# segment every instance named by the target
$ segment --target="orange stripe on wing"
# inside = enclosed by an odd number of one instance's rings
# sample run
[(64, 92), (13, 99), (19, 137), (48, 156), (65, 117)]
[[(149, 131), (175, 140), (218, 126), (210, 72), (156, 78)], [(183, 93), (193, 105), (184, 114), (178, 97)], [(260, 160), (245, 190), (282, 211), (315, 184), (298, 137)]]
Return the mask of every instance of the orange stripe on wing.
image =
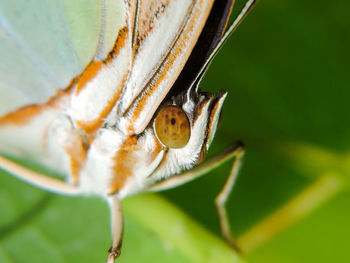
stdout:
[(31, 121), (33, 117), (39, 114), (45, 107), (45, 105), (31, 105), (20, 108), (19, 110), (9, 113), (5, 115), (0, 118), (0, 125), (10, 124), (17, 125), (23, 125), (27, 124)]
[(51, 97), (46, 103), (42, 104), (38, 104), (28, 105), (20, 108), (13, 112), (8, 113), (0, 117), (0, 125), (13, 124), (11, 125), (23, 126), (27, 124), (46, 109), (53, 108), (53, 109), (58, 108), (61, 101), (65, 99), (65, 97), (68, 93), (67, 91), (71, 88), (72, 82), (67, 89), (63, 91), (64, 90), (58, 90), (56, 95)]
[(101, 112), (100, 112), (98, 117), (94, 120), (90, 121), (83, 121), (77, 120), (75, 121), (77, 125), (85, 131), (89, 135), (94, 133), (104, 122), (104, 120), (111, 111), (114, 106), (119, 98), (123, 87), (126, 81), (129, 74), (129, 72), (127, 72), (124, 76), (119, 87), (116, 88), (116, 91), (111, 99), (107, 101), (105, 106)]
[[(161, 83), (167, 78), (171, 78), (170, 85), (164, 88), (165, 89), (154, 104), (156, 106), (151, 110), (149, 115), (143, 124), (145, 126), (151, 119), (157, 107), (165, 97), (181, 71), (194, 46), (204, 26), (206, 19), (198, 22), (199, 13), (198, 10), (191, 10), (191, 19), (180, 34), (177, 40), (163, 61), (157, 72), (147, 84), (142, 92), (142, 96), (139, 100), (136, 98), (126, 111), (123, 116), (130, 116), (130, 124), (128, 127), (129, 132), (140, 132), (139, 130), (135, 131), (135, 123), (140, 116), (142, 111), (143, 111), (147, 102), (154, 94), (156, 90), (160, 88)], [(169, 72), (175, 61), (182, 53), (184, 58), (180, 63), (180, 67), (176, 69), (176, 73), (169, 77)], [(204, 18), (207, 18), (213, 3), (212, 1), (206, 6)], [(204, 1), (199, 1), (198, 6), (204, 6)], [(187, 49), (183, 48), (187, 45)]]
[(77, 84), (77, 86), (75, 90), (75, 95), (78, 95), (79, 93), (90, 80), (94, 78), (101, 69), (103, 65), (103, 63), (99, 61), (94, 61), (89, 64), (85, 70), (81, 75)]
[[(104, 62), (93, 62), (89, 65), (81, 76), (78, 83), (75, 95), (78, 95), (88, 82), (94, 78), (103, 67), (107, 66), (109, 61), (113, 59), (115, 55), (117, 55), (120, 50), (126, 43), (128, 36), (128, 27), (123, 27), (125, 28), (120, 29), (114, 46), (112, 50), (107, 57)], [(110, 112), (119, 98), (123, 87), (125, 84), (129, 75), (130, 71), (127, 71), (124, 75), (120, 83), (116, 88), (112, 98), (109, 99), (104, 107), (100, 112), (97, 118), (93, 120), (89, 121), (75, 120), (76, 124), (81, 128), (88, 134), (93, 134), (104, 122), (104, 120)]]
[(114, 172), (109, 191), (110, 193), (114, 193), (119, 190), (123, 187), (127, 179), (133, 175), (133, 166), (138, 162), (137, 158), (132, 153), (138, 148), (137, 143), (137, 136), (129, 136), (124, 142), (116, 153), (114, 160), (115, 164), (113, 168)]
[(124, 27), (119, 30), (118, 35), (116, 39), (115, 43), (112, 50), (110, 52), (105, 60), (105, 62), (107, 62), (113, 59), (119, 53), (120, 49), (124, 46), (127, 39), (129, 35), (128, 36), (129, 31), (127, 27)]
[(83, 142), (81, 137), (77, 134), (78, 135), (74, 137), (77, 138), (68, 145), (65, 149), (66, 152), (69, 157), (70, 163), (70, 175), (73, 183), (76, 184), (79, 182), (80, 176), (80, 170), (86, 159), (87, 151), (87, 146), (85, 146)]

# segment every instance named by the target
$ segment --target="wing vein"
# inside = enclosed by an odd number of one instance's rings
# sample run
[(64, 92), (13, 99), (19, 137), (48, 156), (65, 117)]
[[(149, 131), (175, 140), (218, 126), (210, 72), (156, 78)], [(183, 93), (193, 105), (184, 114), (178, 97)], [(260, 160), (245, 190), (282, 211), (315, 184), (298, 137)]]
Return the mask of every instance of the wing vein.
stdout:
[(62, 4), (62, 0), (56, 0), (56, 6), (60, 22), (62, 26), (63, 30), (64, 38), (66, 46), (69, 52), (69, 55), (74, 66), (75, 74), (78, 74), (78, 67), (77, 56), (75, 50), (74, 50), (72, 41), (71, 36), (69, 32), (68, 27), (64, 14), (64, 12)]
[(147, 91), (152, 85), (152, 82), (157, 76), (164, 65), (176, 44), (177, 41), (181, 35), (187, 23), (189, 17), (193, 11), (193, 4), (192, 4), (189, 9), (184, 20), (184, 21), (179, 29), (179, 31), (161, 60), (157, 66), (156, 64), (154, 68), (152, 68), (152, 73), (142, 86), (144, 86), (143, 87), (138, 94), (134, 97), (132, 101), (122, 114), (125, 117), (129, 115), (131, 110), (134, 108), (135, 104), (140, 101), (140, 99)]
[(9, 38), (13, 40), (15, 44), (25, 55), (28, 59), (39, 71), (54, 87), (60, 87), (59, 83), (60, 83), (52, 73), (30, 53), (30, 51), (24, 44), (16, 34), (9, 24), (1, 12), (0, 14), (0, 27), (2, 27), (5, 33)]
[(134, 22), (133, 29), (132, 41), (133, 55), (135, 54), (135, 43), (137, 35), (137, 29), (139, 9), (139, 0), (138, 0), (136, 6)]
[(95, 56), (95, 60), (103, 60), (104, 58), (106, 31), (106, 22), (107, 18), (106, 5), (106, 0), (100, 0), (101, 10), (101, 25), (100, 32), (99, 36), (98, 43)]

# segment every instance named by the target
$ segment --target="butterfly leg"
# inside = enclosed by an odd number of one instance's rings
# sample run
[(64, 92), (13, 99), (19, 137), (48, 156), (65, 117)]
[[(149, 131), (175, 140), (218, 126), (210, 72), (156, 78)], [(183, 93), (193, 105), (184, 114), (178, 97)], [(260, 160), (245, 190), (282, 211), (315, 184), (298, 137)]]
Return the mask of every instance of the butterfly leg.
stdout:
[(16, 163), (0, 155), (0, 168), (12, 174), (16, 177), (40, 188), (48, 191), (65, 195), (76, 195), (80, 194), (80, 190), (79, 190), (78, 186), (71, 185), (63, 181), (38, 173)]
[(212, 170), (227, 160), (231, 158), (235, 157), (230, 173), (223, 188), (217, 196), (215, 200), (215, 205), (216, 205), (220, 222), (221, 233), (228, 243), (238, 251), (239, 250), (235, 243), (231, 233), (230, 226), (225, 206), (227, 200), (232, 190), (237, 177), (244, 153), (244, 147), (242, 143), (238, 142), (219, 154), (207, 160), (195, 167), (190, 170), (186, 171), (181, 174), (175, 176), (163, 181), (161, 181), (149, 188), (149, 191), (159, 191), (176, 187), (192, 180)]
[(106, 263), (113, 263), (116, 258), (120, 256), (121, 250), (122, 241), (123, 229), (123, 216), (120, 201), (117, 196), (113, 195), (115, 196), (110, 196), (108, 200), (109, 201), (111, 217), (111, 223), (112, 241), (112, 245), (108, 252), (108, 257)]
[(240, 252), (239, 248), (234, 240), (231, 230), (226, 208), (226, 204), (227, 200), (231, 193), (237, 178), (242, 161), (243, 156), (244, 154), (244, 150), (243, 146), (236, 148), (235, 154), (235, 158), (229, 175), (222, 189), (215, 199), (215, 203), (219, 217), (221, 232), (222, 235), (225, 239), (236, 251)]
[(160, 181), (149, 187), (147, 190), (151, 192), (158, 191), (162, 191), (168, 189), (174, 188), (181, 185), (193, 180), (209, 172), (219, 166), (223, 163), (229, 159), (243, 155), (244, 150), (244, 146), (241, 142), (237, 142), (222, 152), (203, 162), (189, 170), (183, 172), (179, 174), (162, 181)]

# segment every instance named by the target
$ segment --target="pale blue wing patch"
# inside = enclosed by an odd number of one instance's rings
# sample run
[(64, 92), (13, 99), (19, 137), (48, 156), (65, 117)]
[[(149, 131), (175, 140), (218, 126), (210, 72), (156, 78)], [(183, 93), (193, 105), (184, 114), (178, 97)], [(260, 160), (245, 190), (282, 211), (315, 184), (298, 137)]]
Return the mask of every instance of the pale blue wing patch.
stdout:
[[(8, 34), (13, 41), (15, 41), (19, 50), (26, 54), (25, 59), (30, 60), (34, 66), (38, 68), (44, 76), (48, 78), (52, 84), (58, 87), (62, 87), (69, 81), (71, 72), (77, 73), (77, 65), (74, 57), (74, 52), (71, 47), (71, 42), (64, 26), (65, 22), (63, 17), (62, 10), (58, 1), (16, 0), (17, 1), (3, 1), (0, 8), (1, 22), (2, 29)], [(13, 54), (13, 59), (18, 59), (17, 54)]]
[(55, 94), (58, 88), (62, 89), (68, 86), (73, 77), (81, 73), (88, 63), (98, 54), (98, 59), (104, 58), (112, 48), (122, 20), (125, 18), (120, 7), (122, 1), (102, 0), (80, 0), (76, 1), (62, 0), (47, 1), (43, 0), (17, 0), (13, 1), (0, 1), (0, 115), (25, 105), (44, 102), (51, 96)]
[(52, 84), (50, 79), (35, 63), (26, 50), (19, 46), (20, 44), (2, 28), (0, 28), (0, 90), (0, 115), (16, 109), (21, 106), (34, 103), (43, 102), (53, 93)]
[(78, 73), (80, 73), (91, 60), (94, 55), (96, 60), (104, 60), (115, 44), (116, 38), (121, 27), (125, 25), (125, 4), (120, 0), (81, 0), (77, 1), (65, 0), (56, 0), (58, 6), (61, 10), (62, 21), (65, 23), (61, 24), (66, 32), (66, 37), (69, 38), (69, 44), (71, 49), (73, 49), (78, 66)]
[[(104, 60), (114, 46), (119, 30), (126, 25), (126, 3), (121, 0), (28, 0), (5, 0), (0, 2), (0, 123), (0, 150), (4, 153), (18, 157), (33, 158), (38, 162), (57, 171), (63, 168), (66, 174), (70, 171), (68, 156), (59, 142), (72, 143), (69, 136), (75, 134), (70, 120), (66, 115), (68, 104), (61, 103), (59, 107), (28, 107), (23, 110), (18, 111), (22, 106), (44, 103), (60, 89), (68, 87), (74, 77), (79, 76), (93, 59)], [(22, 118), (23, 122), (10, 122), (1, 116), (12, 111), (17, 111), (12, 115), (7, 115), (15, 120)], [(109, 74), (103, 79), (106, 81), (117, 74)], [(97, 90), (100, 91), (102, 85), (97, 85)], [(122, 70), (118, 63), (118, 72)], [(32, 112), (25, 109), (34, 109)], [(111, 81), (113, 88), (115, 82)], [(20, 116), (17, 119), (12, 116)], [(34, 110), (39, 108), (40, 112)]]
[(108, 54), (112, 49), (114, 45), (119, 31), (125, 24), (126, 17), (125, 16), (126, 12), (125, 8), (125, 4), (121, 1), (111, 0), (101, 0), (101, 28), (98, 46), (95, 56), (95, 60), (102, 60), (106, 58)]

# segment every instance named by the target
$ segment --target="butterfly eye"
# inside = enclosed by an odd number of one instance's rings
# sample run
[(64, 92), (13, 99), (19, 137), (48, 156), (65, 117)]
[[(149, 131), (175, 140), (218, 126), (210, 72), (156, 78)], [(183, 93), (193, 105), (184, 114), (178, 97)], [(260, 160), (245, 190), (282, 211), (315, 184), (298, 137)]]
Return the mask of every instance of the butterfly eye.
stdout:
[(190, 124), (186, 114), (180, 107), (174, 106), (166, 106), (160, 110), (156, 117), (154, 121), (154, 130), (159, 140), (166, 146), (170, 148), (183, 148), (187, 143), (190, 137), (190, 131), (191, 133)]

